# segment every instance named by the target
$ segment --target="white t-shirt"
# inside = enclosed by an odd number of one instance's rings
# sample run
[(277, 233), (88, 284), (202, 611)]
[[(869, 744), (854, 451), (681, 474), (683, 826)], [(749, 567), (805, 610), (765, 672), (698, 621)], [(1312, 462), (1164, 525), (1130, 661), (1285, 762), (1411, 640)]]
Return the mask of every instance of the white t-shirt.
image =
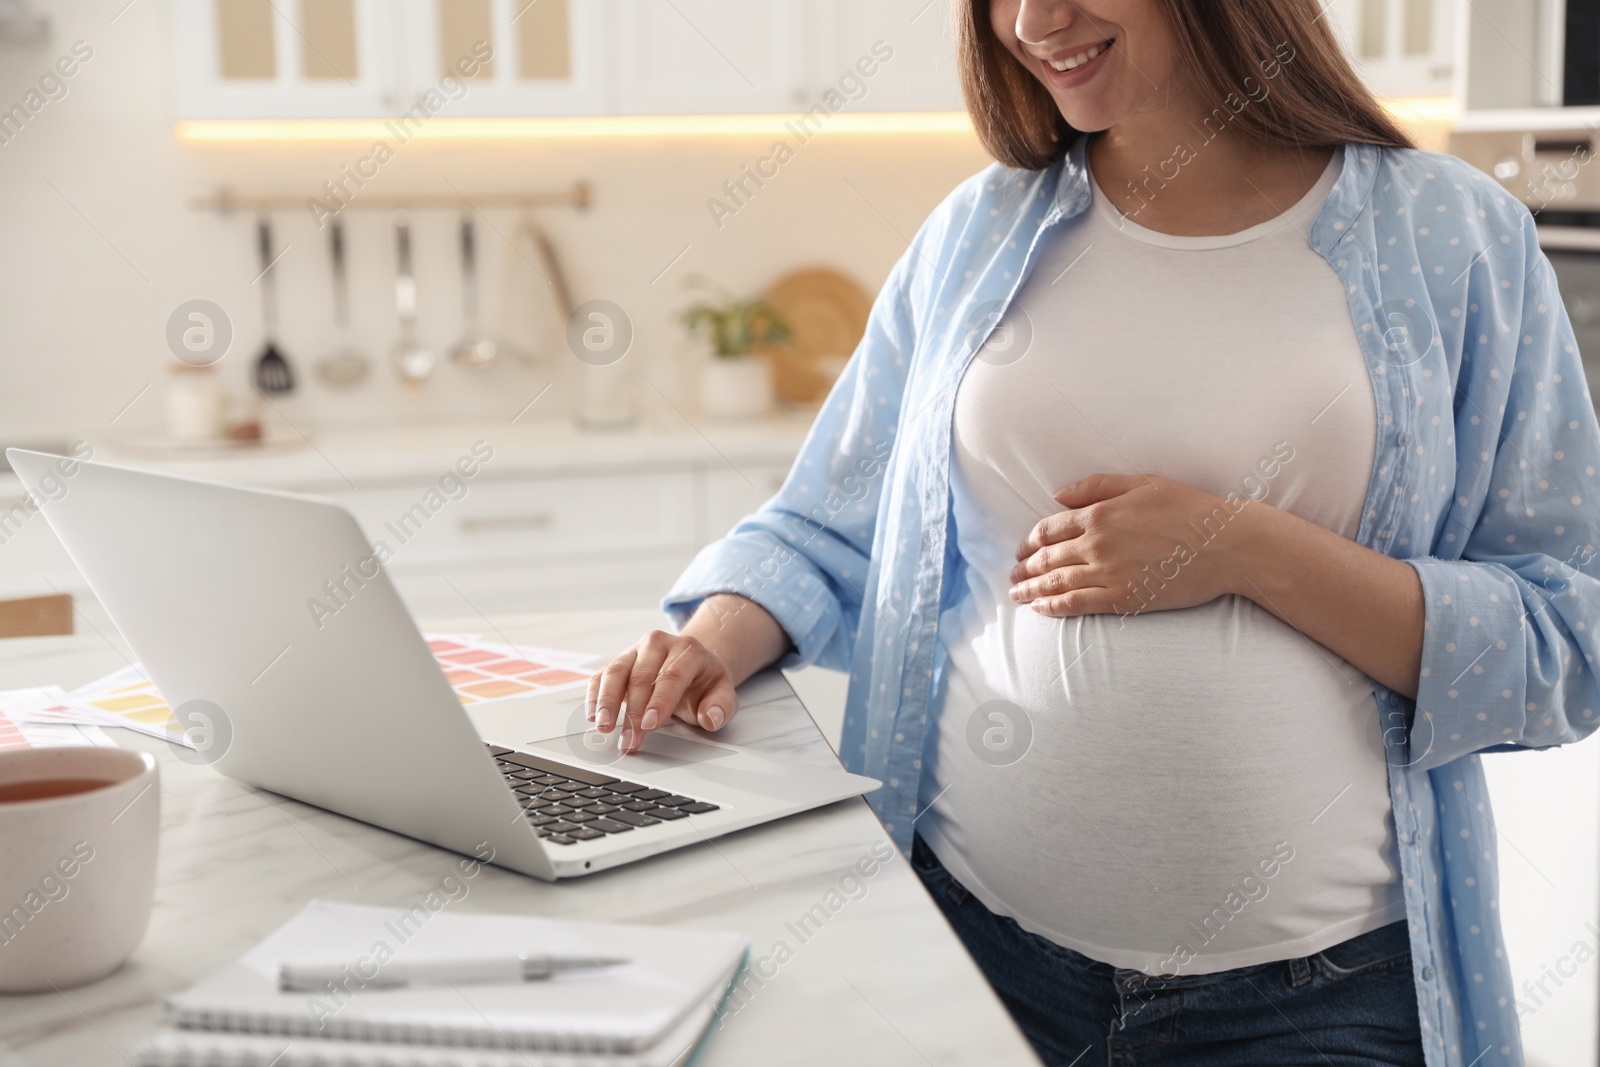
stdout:
[[(1080, 224), (1049, 235), (1006, 320), (961, 379), (954, 411), (952, 490), (965, 596), (940, 619), (948, 659), (946, 692), (928, 748), (917, 827), (956, 878), (992, 910), (1047, 938), (1111, 965), (1156, 973), (1206, 973), (1312, 953), (1404, 917), (1378, 710), (1368, 677), (1251, 601), (1231, 594), (1196, 608), (1161, 610), (1161, 578), (1182, 569), (1184, 554), (1152, 561), (1138, 614), (1051, 619), (1008, 598), (1017, 545), (1040, 518), (1062, 510), (1052, 492), (1093, 472), (1158, 474), (1216, 494), (1261, 499), (1352, 539), (1357, 531), (1375, 450), (1376, 404), (1340, 281), (1306, 237), (1340, 170), (1340, 151), (1314, 189), (1275, 219), (1228, 236), (1184, 237), (1153, 232), (1120, 216), (1098, 188)], [(1194, 552), (1226, 532), (1227, 510), (1184, 535)]]

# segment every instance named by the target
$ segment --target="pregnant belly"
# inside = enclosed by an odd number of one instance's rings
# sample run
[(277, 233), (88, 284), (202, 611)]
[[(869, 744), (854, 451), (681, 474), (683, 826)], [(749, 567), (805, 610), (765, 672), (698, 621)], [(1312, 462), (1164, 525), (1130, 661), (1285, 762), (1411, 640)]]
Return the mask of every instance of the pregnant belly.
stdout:
[(943, 792), (931, 822), (991, 892), (1004, 899), (1060, 901), (1057, 917), (1034, 924), (1070, 943), (1094, 947), (1145, 937), (1151, 950), (1170, 946), (1170, 927), (1209, 907), (1284, 842), (1295, 854), (1278, 884), (1306, 886), (1292, 915), (1274, 913), (1286, 902), (1256, 908), (1259, 935), (1269, 939), (1370, 908), (1376, 888), (1392, 883), (1386, 770), (1372, 685), (1365, 675), (1246, 599), (1229, 596), (1195, 608), (1123, 618), (1048, 619), (1006, 602), (985, 610), (969, 598), (950, 622), (948, 686), (940, 717), (930, 781)]
[(1080, 781), (1102, 781), (1105, 767), (1137, 772), (1136, 780), (1157, 779), (1174, 797), (1209, 798), (1212, 814), (1235, 813), (1265, 788), (1283, 784), (1280, 802), (1310, 788), (1302, 777), (1306, 763), (1382, 763), (1381, 735), (1370, 681), (1358, 670), (1248, 600), (1230, 596), (1194, 608), (1122, 618), (1110, 614), (1058, 621), (1007, 604), (996, 611), (994, 624), (972, 635), (962, 667), (977, 674), (978, 689), (989, 697), (1011, 701), (1026, 716), (1033, 733), (1030, 756)]

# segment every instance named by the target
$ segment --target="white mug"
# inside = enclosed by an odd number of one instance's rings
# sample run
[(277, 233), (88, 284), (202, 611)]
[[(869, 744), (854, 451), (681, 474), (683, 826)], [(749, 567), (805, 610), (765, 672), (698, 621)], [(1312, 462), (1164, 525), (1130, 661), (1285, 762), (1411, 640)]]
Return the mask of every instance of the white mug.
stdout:
[[(143, 940), (153, 901), (159, 822), (159, 776), (153, 756), (115, 747), (26, 748), (0, 752), (0, 993), (26, 993), (65, 989), (102, 978), (120, 967)], [(57, 793), (25, 799), (7, 799), (52, 791)]]

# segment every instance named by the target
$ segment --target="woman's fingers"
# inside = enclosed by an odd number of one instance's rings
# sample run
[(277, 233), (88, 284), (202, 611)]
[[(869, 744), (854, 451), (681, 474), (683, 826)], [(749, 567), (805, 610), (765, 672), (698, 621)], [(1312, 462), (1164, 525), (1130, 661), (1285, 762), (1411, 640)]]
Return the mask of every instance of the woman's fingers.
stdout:
[(658, 674), (669, 653), (673, 636), (657, 630), (646, 635), (637, 646), (638, 654), (628, 675), (624, 714), (620, 722), (621, 731), (619, 750), (626, 753), (636, 750), (642, 739), (642, 720)]
[(1031, 577), (1039, 576), (1059, 568), (1074, 565), (1086, 565), (1090, 562), (1084, 549), (1077, 539), (1046, 545), (1018, 562), (1010, 572), (1010, 581), (1019, 582)]
[(1020, 544), (1016, 554), (1018, 560), (1024, 559), (1047, 545), (1069, 540), (1084, 535), (1091, 519), (1089, 507), (1075, 510), (1059, 512), (1048, 516), (1038, 522)]
[(654, 630), (608, 666), (590, 682), (592, 720), (602, 733), (620, 725), (619, 751), (626, 754), (639, 750), (647, 732), (662, 727), (675, 717), (710, 730), (721, 729), (737, 710), (737, 697), (726, 667), (718, 657), (696, 639)]
[(1081, 587), (1059, 595), (1041, 597), (1032, 601), (1030, 606), (1036, 613), (1050, 617), (1061, 618), (1115, 612), (1115, 598), (1110, 590), (1099, 587)]
[(637, 656), (637, 645), (618, 655), (591, 679), (590, 686), (594, 694), (592, 703), (596, 728), (602, 732), (609, 732), (615, 724), (626, 693), (627, 683), (635, 664)]
[(596, 720), (596, 706), (603, 674), (603, 670), (592, 673), (586, 686), (585, 707), (586, 719), (593, 724)]
[(1088, 476), (1073, 484), (1063, 487), (1054, 494), (1054, 499), (1068, 507), (1079, 508), (1145, 487), (1155, 488), (1156, 482), (1151, 477), (1143, 474), (1124, 475), (1099, 473)]
[(726, 669), (717, 657), (697, 641), (685, 638), (685, 643), (664, 663), (649, 701), (642, 725), (645, 730), (656, 729), (677, 718), (708, 730), (717, 730), (731, 718), (737, 707), (737, 698)]
[(693, 710), (693, 721), (703, 729), (714, 732), (726, 725), (738, 710), (738, 697), (726, 671), (719, 671), (715, 679), (700, 698)]
[(1012, 600), (1019, 603), (1028, 603), (1043, 597), (1055, 597), (1070, 593), (1075, 590), (1092, 587), (1095, 581), (1088, 567), (1080, 565), (1072, 565), (1051, 570), (1044, 574), (1018, 582), (1011, 587), (1010, 594)]
[(698, 652), (698, 647), (681, 642), (669, 652), (657, 672), (640, 720), (641, 729), (648, 731), (665, 725), (685, 702), (686, 695), (695, 684), (700, 682), (704, 665)]

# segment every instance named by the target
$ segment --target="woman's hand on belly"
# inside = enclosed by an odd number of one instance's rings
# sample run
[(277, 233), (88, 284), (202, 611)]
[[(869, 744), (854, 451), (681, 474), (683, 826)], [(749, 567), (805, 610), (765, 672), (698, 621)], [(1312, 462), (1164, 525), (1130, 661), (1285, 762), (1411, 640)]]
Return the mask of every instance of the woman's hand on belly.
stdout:
[(1193, 607), (1229, 593), (1246, 597), (1394, 691), (1415, 698), (1419, 679), (1425, 612), (1420, 580), (1414, 568), (1282, 509), (1232, 495), (1225, 499), (1170, 480), (1152, 476), (1095, 474), (1053, 495), (1067, 510), (1041, 520), (1018, 548), (1011, 598), (1045, 616), (1064, 617), (1111, 613), (1126, 617), (1148, 611)]
[(1232, 548), (1243, 536), (1229, 529), (1250, 501), (1234, 495), (1226, 499), (1171, 480), (1153, 476), (1095, 474), (1053, 494), (1067, 510), (1045, 517), (1032, 529), (1017, 550), (1017, 563), (1010, 574), (1012, 599), (1046, 616), (1061, 617), (1108, 613), (1131, 615), (1146, 611), (1192, 607), (1238, 591)]

